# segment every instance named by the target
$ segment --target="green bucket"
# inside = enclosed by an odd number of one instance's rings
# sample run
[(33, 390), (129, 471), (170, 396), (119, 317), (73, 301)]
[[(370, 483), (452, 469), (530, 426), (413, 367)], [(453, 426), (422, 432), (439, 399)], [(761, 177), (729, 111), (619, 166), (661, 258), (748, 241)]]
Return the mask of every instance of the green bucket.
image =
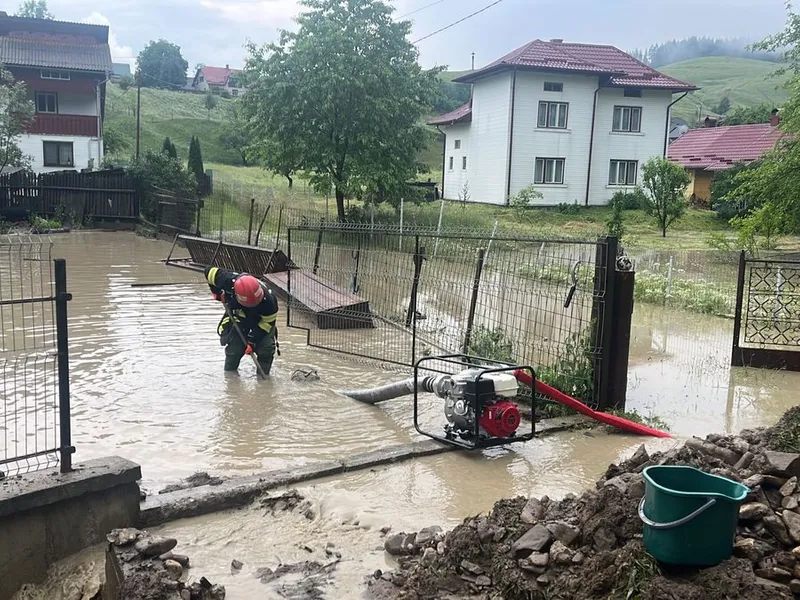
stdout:
[(644, 544), (650, 554), (663, 563), (678, 565), (712, 566), (730, 558), (735, 538), (739, 507), (749, 492), (747, 487), (729, 479), (707, 473), (689, 466), (649, 466), (642, 472), (646, 483), (645, 494), (640, 503), (638, 513), (644, 525)]

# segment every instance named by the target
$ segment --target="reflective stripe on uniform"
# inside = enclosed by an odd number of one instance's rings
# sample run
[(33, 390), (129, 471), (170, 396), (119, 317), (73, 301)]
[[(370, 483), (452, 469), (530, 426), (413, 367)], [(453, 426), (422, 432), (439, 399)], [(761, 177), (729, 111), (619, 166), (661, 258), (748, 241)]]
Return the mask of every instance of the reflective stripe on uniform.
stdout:
[(259, 328), (269, 333), (273, 328), (278, 316), (276, 312), (275, 314), (261, 316), (258, 325)]
[(218, 273), (219, 269), (215, 267), (212, 267), (209, 271), (207, 275), (207, 280), (211, 285), (215, 285), (215, 281), (217, 273)]

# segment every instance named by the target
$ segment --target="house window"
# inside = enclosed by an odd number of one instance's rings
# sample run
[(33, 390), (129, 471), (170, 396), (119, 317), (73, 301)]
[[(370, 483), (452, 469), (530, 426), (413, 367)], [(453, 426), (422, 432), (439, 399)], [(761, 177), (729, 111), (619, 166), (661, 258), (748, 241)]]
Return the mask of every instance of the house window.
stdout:
[(534, 184), (564, 184), (564, 169), (565, 159), (561, 158), (536, 158), (535, 165)]
[(45, 141), (43, 144), (44, 167), (74, 167), (73, 142), (51, 142)]
[(40, 70), (40, 76), (42, 79), (61, 80), (70, 80), (70, 73), (66, 71), (50, 70)]
[(449, 169), (451, 172), (454, 168), (454, 157), (450, 156), (452, 157), (449, 157)]
[(465, 156), (463, 157), (462, 158), (462, 170), (466, 170), (467, 168), (467, 157)]
[(642, 90), (637, 88), (625, 88), (623, 92), (624, 97), (642, 98)]
[(563, 83), (559, 82), (550, 82), (544, 81), (544, 92), (563, 92)]
[(630, 186), (636, 185), (638, 165), (638, 161), (618, 160), (610, 160), (609, 185)]
[(454, 149), (456, 149), (456, 150), (461, 148), (461, 141), (460, 139), (456, 139), (455, 141), (454, 139)]
[(614, 132), (639, 133), (641, 129), (641, 107), (614, 106), (613, 123), (612, 128)]
[(239, 93), (238, 89), (233, 89), (231, 90), (231, 94), (233, 97), (237, 97)]
[(568, 120), (568, 103), (548, 102), (539, 102), (538, 121), (537, 127), (542, 128), (549, 128), (566, 129)]
[(50, 113), (54, 114), (58, 113), (58, 109), (57, 94), (50, 92), (36, 92), (36, 111), (39, 113)]

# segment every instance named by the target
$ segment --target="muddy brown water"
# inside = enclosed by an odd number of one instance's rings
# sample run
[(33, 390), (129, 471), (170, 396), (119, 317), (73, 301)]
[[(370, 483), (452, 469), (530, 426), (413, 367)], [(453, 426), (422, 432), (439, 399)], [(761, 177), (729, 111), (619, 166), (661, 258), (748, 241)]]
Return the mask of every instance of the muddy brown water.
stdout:
[[(162, 265), (171, 245), (125, 233), (77, 233), (54, 237), (54, 256), (67, 258), (69, 287), (75, 297), (69, 307), (74, 439), (77, 461), (115, 454), (142, 464), (144, 487), (152, 491), (200, 470), (226, 475), (244, 474), (361, 452), (421, 439), (413, 428), (410, 400), (404, 399), (369, 408), (336, 394), (337, 389), (375, 386), (403, 376), (306, 346), (305, 332), (280, 327), (283, 356), (276, 361), (271, 381), (258, 382), (251, 364), (243, 362), (238, 377), (222, 373), (223, 352), (214, 333), (221, 311), (195, 273)], [(159, 529), (180, 539), (180, 550), (193, 557), (195, 574), (227, 586), (230, 598), (280, 598), (274, 585), (260, 584), (255, 569), (297, 560), (323, 559), (325, 543), (333, 542), (344, 556), (328, 591), (328, 598), (356, 598), (364, 574), (387, 566), (379, 531), (385, 524), (408, 531), (432, 524), (455, 526), (464, 516), (487, 510), (497, 499), (514, 494), (560, 496), (585, 489), (613, 462), (630, 453), (644, 440), (652, 450), (670, 447), (676, 440), (648, 440), (596, 431), (578, 431), (535, 440), (522, 446), (473, 454), (453, 453), (352, 474), (299, 487), (313, 502), (320, 516), (312, 522), (295, 513), (270, 517), (253, 508), (171, 523)], [(677, 437), (729, 431), (771, 423), (795, 401), (800, 375), (728, 367), (732, 321), (644, 305), (635, 308), (628, 395), (630, 408), (663, 417)], [(74, 598), (75, 589), (100, 576), (102, 552), (96, 547), (54, 566), (47, 582), (20, 593), (19, 598)], [(292, 370), (310, 366), (319, 370), (320, 382), (293, 382)], [(440, 418), (439, 406), (425, 406), (423, 421), (433, 424)], [(130, 283), (186, 282), (176, 286), (133, 288)], [(232, 576), (228, 565), (234, 557), (246, 564), (242, 572)]]

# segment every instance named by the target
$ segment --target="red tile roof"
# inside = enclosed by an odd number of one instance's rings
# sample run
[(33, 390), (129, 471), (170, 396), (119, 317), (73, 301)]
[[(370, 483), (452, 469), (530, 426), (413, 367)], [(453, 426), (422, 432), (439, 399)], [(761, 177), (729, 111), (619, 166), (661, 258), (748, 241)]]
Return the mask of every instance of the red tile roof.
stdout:
[(210, 85), (217, 85), (224, 86), (231, 76), (239, 72), (238, 70), (227, 68), (205, 66), (201, 70), (204, 80)]
[(699, 88), (665, 75), (639, 61), (616, 47), (605, 45), (567, 43), (552, 41), (548, 42), (537, 39), (513, 51), (507, 55), (481, 69), (466, 74), (453, 81), (464, 83), (470, 83), (482, 76), (497, 71), (515, 67), (521, 68), (594, 74), (608, 77), (607, 84), (611, 86), (623, 86), (662, 89), (676, 91), (691, 91)]
[(668, 158), (686, 168), (701, 169), (713, 171), (726, 169), (737, 163), (754, 161), (772, 149), (782, 135), (780, 129), (769, 124), (756, 124), (703, 128), (690, 130), (671, 144), (668, 150)]
[(472, 101), (470, 101), (458, 108), (452, 111), (439, 116), (427, 122), (430, 125), (451, 125), (459, 123), (469, 123), (472, 119)]

